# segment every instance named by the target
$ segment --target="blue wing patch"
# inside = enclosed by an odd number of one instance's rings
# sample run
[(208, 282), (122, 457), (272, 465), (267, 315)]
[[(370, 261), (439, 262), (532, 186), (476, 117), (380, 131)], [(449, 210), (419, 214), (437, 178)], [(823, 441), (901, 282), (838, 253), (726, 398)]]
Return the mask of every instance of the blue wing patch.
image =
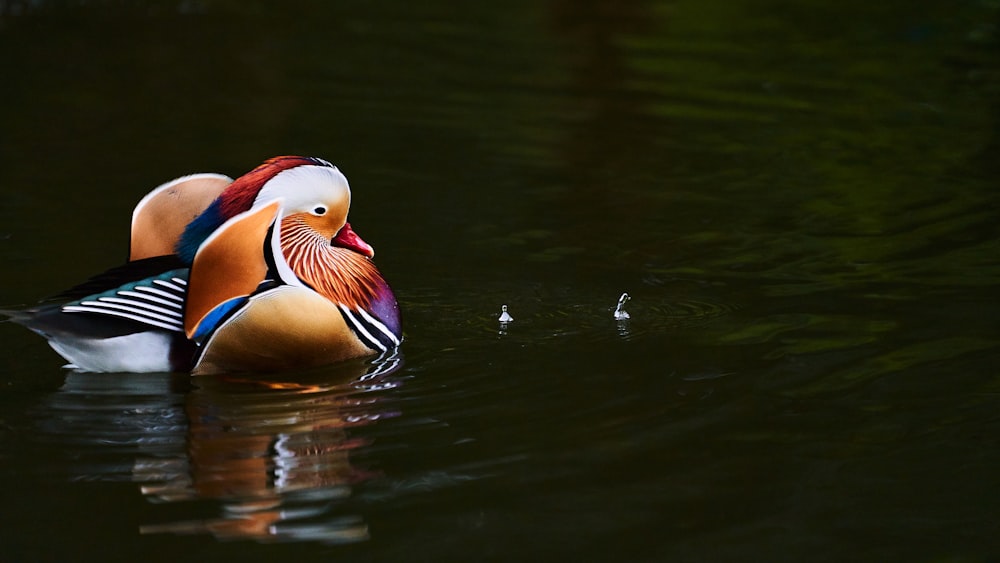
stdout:
[(249, 301), (247, 296), (242, 296), (229, 299), (218, 305), (209, 312), (198, 324), (192, 339), (199, 344), (217, 328), (221, 321), (228, 317), (232, 311)]

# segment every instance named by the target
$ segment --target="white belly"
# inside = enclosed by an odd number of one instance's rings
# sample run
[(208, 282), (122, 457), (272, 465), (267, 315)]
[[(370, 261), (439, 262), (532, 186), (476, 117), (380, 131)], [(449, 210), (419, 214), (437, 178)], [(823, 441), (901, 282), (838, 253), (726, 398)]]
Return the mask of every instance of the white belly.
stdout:
[(163, 332), (149, 331), (110, 338), (100, 339), (63, 335), (50, 338), (49, 343), (52, 348), (70, 362), (67, 367), (83, 371), (100, 372), (170, 372), (172, 368), (169, 362), (171, 342), (171, 337)]

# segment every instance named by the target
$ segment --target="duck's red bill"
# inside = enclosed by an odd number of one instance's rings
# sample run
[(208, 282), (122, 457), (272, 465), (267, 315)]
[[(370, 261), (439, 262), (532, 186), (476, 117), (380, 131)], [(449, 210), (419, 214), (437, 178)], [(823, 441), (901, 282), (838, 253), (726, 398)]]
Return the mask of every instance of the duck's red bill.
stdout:
[(346, 223), (331, 241), (332, 245), (348, 249), (371, 258), (374, 256), (374, 248), (358, 236), (352, 229), (349, 223)]

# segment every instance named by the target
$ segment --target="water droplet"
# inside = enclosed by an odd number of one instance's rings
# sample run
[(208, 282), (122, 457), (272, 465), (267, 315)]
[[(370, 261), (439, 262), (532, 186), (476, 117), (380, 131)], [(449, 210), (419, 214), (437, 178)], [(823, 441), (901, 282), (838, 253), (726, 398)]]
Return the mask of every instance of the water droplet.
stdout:
[(500, 323), (508, 323), (514, 320), (512, 316), (508, 312), (507, 305), (503, 305), (502, 308), (501, 313), (498, 319)]
[(625, 309), (625, 305), (631, 298), (627, 293), (623, 293), (620, 297), (614, 312), (614, 318), (619, 321), (630, 319), (630, 315)]

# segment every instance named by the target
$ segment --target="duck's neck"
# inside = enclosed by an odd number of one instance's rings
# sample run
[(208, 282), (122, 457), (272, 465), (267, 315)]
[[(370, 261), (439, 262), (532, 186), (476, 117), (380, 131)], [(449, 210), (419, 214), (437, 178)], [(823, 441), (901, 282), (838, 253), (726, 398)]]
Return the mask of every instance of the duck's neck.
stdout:
[(354, 309), (371, 309), (374, 302), (381, 301), (391, 294), (387, 284), (371, 260), (353, 251), (331, 245), (329, 241), (299, 219), (288, 217), (281, 222), (281, 248), (289, 267), (302, 281), (332, 302), (342, 304)]

